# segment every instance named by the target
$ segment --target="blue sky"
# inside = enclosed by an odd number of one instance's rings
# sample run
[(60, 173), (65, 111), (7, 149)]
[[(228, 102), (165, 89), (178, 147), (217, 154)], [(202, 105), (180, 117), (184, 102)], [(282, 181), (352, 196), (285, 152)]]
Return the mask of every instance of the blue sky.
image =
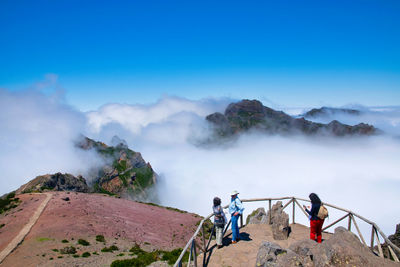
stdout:
[(67, 102), (82, 110), (95, 109), (108, 102), (129, 103), (152, 103), (165, 94), (197, 99), (209, 97), (255, 98), (278, 105), (297, 107), (329, 105), (361, 104), (368, 105), (399, 105), (400, 95), (400, 1), (245, 1), (89, 1), (22, 1), (2, 0), (0, 4), (0, 87), (14, 91), (23, 89), (43, 80), (46, 74), (58, 75), (58, 86), (64, 88)]

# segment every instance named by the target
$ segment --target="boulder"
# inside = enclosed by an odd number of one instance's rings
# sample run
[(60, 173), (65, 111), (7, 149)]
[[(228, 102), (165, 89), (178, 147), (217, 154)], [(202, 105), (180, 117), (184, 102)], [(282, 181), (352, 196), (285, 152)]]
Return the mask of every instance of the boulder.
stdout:
[[(395, 245), (400, 248), (400, 224), (397, 224), (395, 233), (392, 235), (388, 236), (388, 239)], [(386, 241), (382, 246), (383, 252), (385, 257), (389, 258), (393, 258), (392, 257), (388, 249), (388, 244), (387, 246)], [(395, 252), (397, 257), (400, 259), (400, 253), (395, 250), (393, 251)]]
[[(395, 245), (400, 248), (400, 224), (397, 224), (396, 226), (396, 230), (394, 234), (389, 236), (390, 237), (388, 237), (391, 242)], [(396, 254), (399, 259), (400, 259), (400, 253), (397, 252)]]
[[(271, 225), (274, 240), (283, 240), (287, 239), (290, 233), (291, 229), (289, 225), (289, 215), (283, 211), (283, 208), (282, 201), (278, 201), (277, 203), (273, 205), (270, 211), (269, 210), (266, 216), (269, 219), (267, 220)], [(271, 211), (271, 221), (269, 221), (270, 216), (269, 214)]]
[(246, 220), (246, 224), (269, 224), (268, 218), (264, 208), (259, 208), (255, 210), (249, 215), (248, 216)]
[(264, 241), (259, 248), (257, 255), (256, 263), (256, 267), (261, 267), (259, 266), (265, 267), (269, 267), (276, 266), (277, 256), (286, 253), (286, 250), (282, 249), (278, 244), (270, 242)]

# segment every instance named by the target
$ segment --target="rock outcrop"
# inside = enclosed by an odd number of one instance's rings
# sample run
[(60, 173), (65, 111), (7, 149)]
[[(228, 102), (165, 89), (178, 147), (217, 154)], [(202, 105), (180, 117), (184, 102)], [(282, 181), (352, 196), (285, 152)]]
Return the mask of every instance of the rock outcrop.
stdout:
[[(388, 239), (395, 245), (400, 248), (400, 224), (397, 224), (395, 233), (392, 235), (388, 236)], [(392, 258), (392, 257), (387, 246), (386, 241), (382, 246), (383, 251), (386, 258)], [(400, 253), (394, 250), (395, 253), (398, 258), (399, 260), (400, 258)]]
[[(270, 224), (272, 231), (274, 240), (284, 240), (288, 239), (291, 229), (289, 225), (289, 215), (283, 211), (282, 201), (279, 201), (271, 207), (271, 210), (266, 213), (264, 208), (259, 208), (253, 211), (246, 219), (246, 224)], [(269, 216), (271, 212), (271, 217)]]
[(104, 165), (99, 169), (91, 171), (94, 173), (90, 184), (92, 191), (97, 192), (116, 195), (124, 198), (128, 198), (136, 200), (145, 201), (157, 202), (156, 196), (147, 192), (156, 184), (156, 174), (149, 163), (144, 160), (139, 152), (135, 152), (128, 148), (127, 143), (114, 135), (111, 142), (116, 146), (108, 146), (101, 142), (97, 142), (84, 136), (76, 146), (85, 150), (93, 150), (103, 159)]
[(71, 174), (65, 173), (66, 174), (59, 173), (54, 174), (50, 174), (38, 176), (26, 184), (20, 187), (16, 192), (17, 194), (24, 193), (36, 192), (53, 191), (68, 191), (81, 192), (86, 193), (90, 191), (85, 179), (81, 176), (76, 177)]
[(265, 242), (260, 246), (259, 253), (257, 260), (256, 266), (286, 266), (305, 266), (309, 267), (326, 266), (362, 266), (366, 267), (381, 266), (399, 266), (391, 260), (378, 257), (371, 252), (369, 248), (362, 244), (356, 235), (348, 231), (342, 227), (337, 227), (332, 237), (320, 244), (308, 239), (298, 241), (290, 245), (288, 249), (283, 249), (278, 245), (273, 243)]
[(285, 254), (287, 251), (283, 249), (278, 245), (274, 243), (266, 241), (261, 243), (261, 245), (257, 254), (256, 265), (258, 267), (263, 266), (261, 267), (266, 267), (275, 266), (277, 259), (278, 255)]
[[(274, 240), (283, 240), (287, 239), (290, 233), (291, 229), (289, 225), (289, 215), (283, 211), (283, 208), (282, 201), (278, 201), (277, 203), (272, 206), (271, 210), (266, 214), (267, 219), (268, 217), (267, 222), (271, 224), (272, 231), (273, 235)], [(269, 221), (270, 216), (269, 214), (271, 211), (271, 221)]]
[(370, 125), (362, 123), (352, 126), (343, 124), (337, 121), (333, 121), (328, 124), (316, 123), (307, 120), (303, 118), (295, 118), (281, 111), (277, 111), (267, 107), (263, 106), (261, 102), (256, 100), (242, 100), (242, 101), (228, 105), (224, 113), (214, 113), (207, 116), (206, 120), (212, 124), (215, 130), (215, 135), (222, 137), (231, 137), (239, 133), (254, 129), (269, 134), (286, 134), (301, 133), (307, 135), (332, 135), (336, 136), (359, 135), (372, 135), (380, 132), (378, 129)]
[(269, 224), (268, 218), (264, 208), (258, 208), (249, 215), (248, 216), (246, 220), (246, 225), (249, 224)]

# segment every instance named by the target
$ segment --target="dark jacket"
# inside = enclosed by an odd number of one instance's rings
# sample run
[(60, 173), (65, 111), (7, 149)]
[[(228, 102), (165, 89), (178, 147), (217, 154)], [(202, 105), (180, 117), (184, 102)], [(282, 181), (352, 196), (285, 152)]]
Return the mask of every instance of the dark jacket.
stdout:
[(306, 211), (311, 217), (310, 220), (319, 220), (321, 219), (317, 217), (321, 204), (317, 203), (319, 204), (312, 204), (311, 209), (311, 210), (310, 212), (307, 208)]

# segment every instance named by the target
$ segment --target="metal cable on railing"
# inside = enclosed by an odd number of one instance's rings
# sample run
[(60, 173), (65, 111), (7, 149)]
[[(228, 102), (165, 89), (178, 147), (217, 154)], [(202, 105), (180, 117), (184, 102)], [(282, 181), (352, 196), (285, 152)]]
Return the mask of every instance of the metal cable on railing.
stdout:
[[(351, 231), (352, 224), (354, 225), (361, 240), (364, 245), (367, 246), (367, 244), (354, 217), (356, 217), (371, 225), (372, 226), (371, 237), (371, 243), (370, 248), (375, 253), (374, 249), (375, 239), (378, 247), (378, 255), (383, 258), (384, 256), (382, 247), (379, 238), (379, 233), (386, 243), (390, 254), (395, 262), (400, 262), (395, 252), (400, 253), (400, 248), (393, 244), (375, 223), (352, 211), (330, 204), (323, 202), (324, 206), (330, 207), (348, 213), (322, 229), (324, 231), (326, 230), (347, 218), (348, 218), (348, 230)], [(190, 249), (188, 263), (189, 267), (193, 260), (193, 266), (198, 267), (196, 246), (203, 254), (203, 265), (204, 267), (214, 229), (213, 228), (208, 241), (206, 241), (204, 225), (204, 222), (211, 218), (215, 215), (212, 213), (202, 220), (199, 225), (194, 234), (190, 239), (184, 248), (177, 261), (175, 262), (174, 267), (181, 267), (183, 258), (190, 245)], [(283, 209), (287, 208), (291, 203), (293, 205), (292, 212), (292, 223), (295, 224), (295, 217), (296, 205), (307, 217), (309, 216), (297, 200), (308, 202), (311, 201), (307, 199), (294, 197), (283, 197), (279, 198), (266, 198), (244, 199), (240, 200), (243, 202), (253, 202), (268, 201), (269, 216), (270, 216), (269, 220), (271, 223), (271, 217), (272, 201), (289, 200), (283, 207)], [(201, 236), (202, 242), (202, 246), (197, 243), (196, 239), (200, 232), (200, 229), (202, 232)], [(223, 237), (225, 234), (230, 225), (231, 221), (229, 221), (223, 232)], [(240, 218), (240, 227), (243, 227), (243, 215)], [(224, 208), (224, 209), (228, 208), (228, 204), (222, 208)]]

